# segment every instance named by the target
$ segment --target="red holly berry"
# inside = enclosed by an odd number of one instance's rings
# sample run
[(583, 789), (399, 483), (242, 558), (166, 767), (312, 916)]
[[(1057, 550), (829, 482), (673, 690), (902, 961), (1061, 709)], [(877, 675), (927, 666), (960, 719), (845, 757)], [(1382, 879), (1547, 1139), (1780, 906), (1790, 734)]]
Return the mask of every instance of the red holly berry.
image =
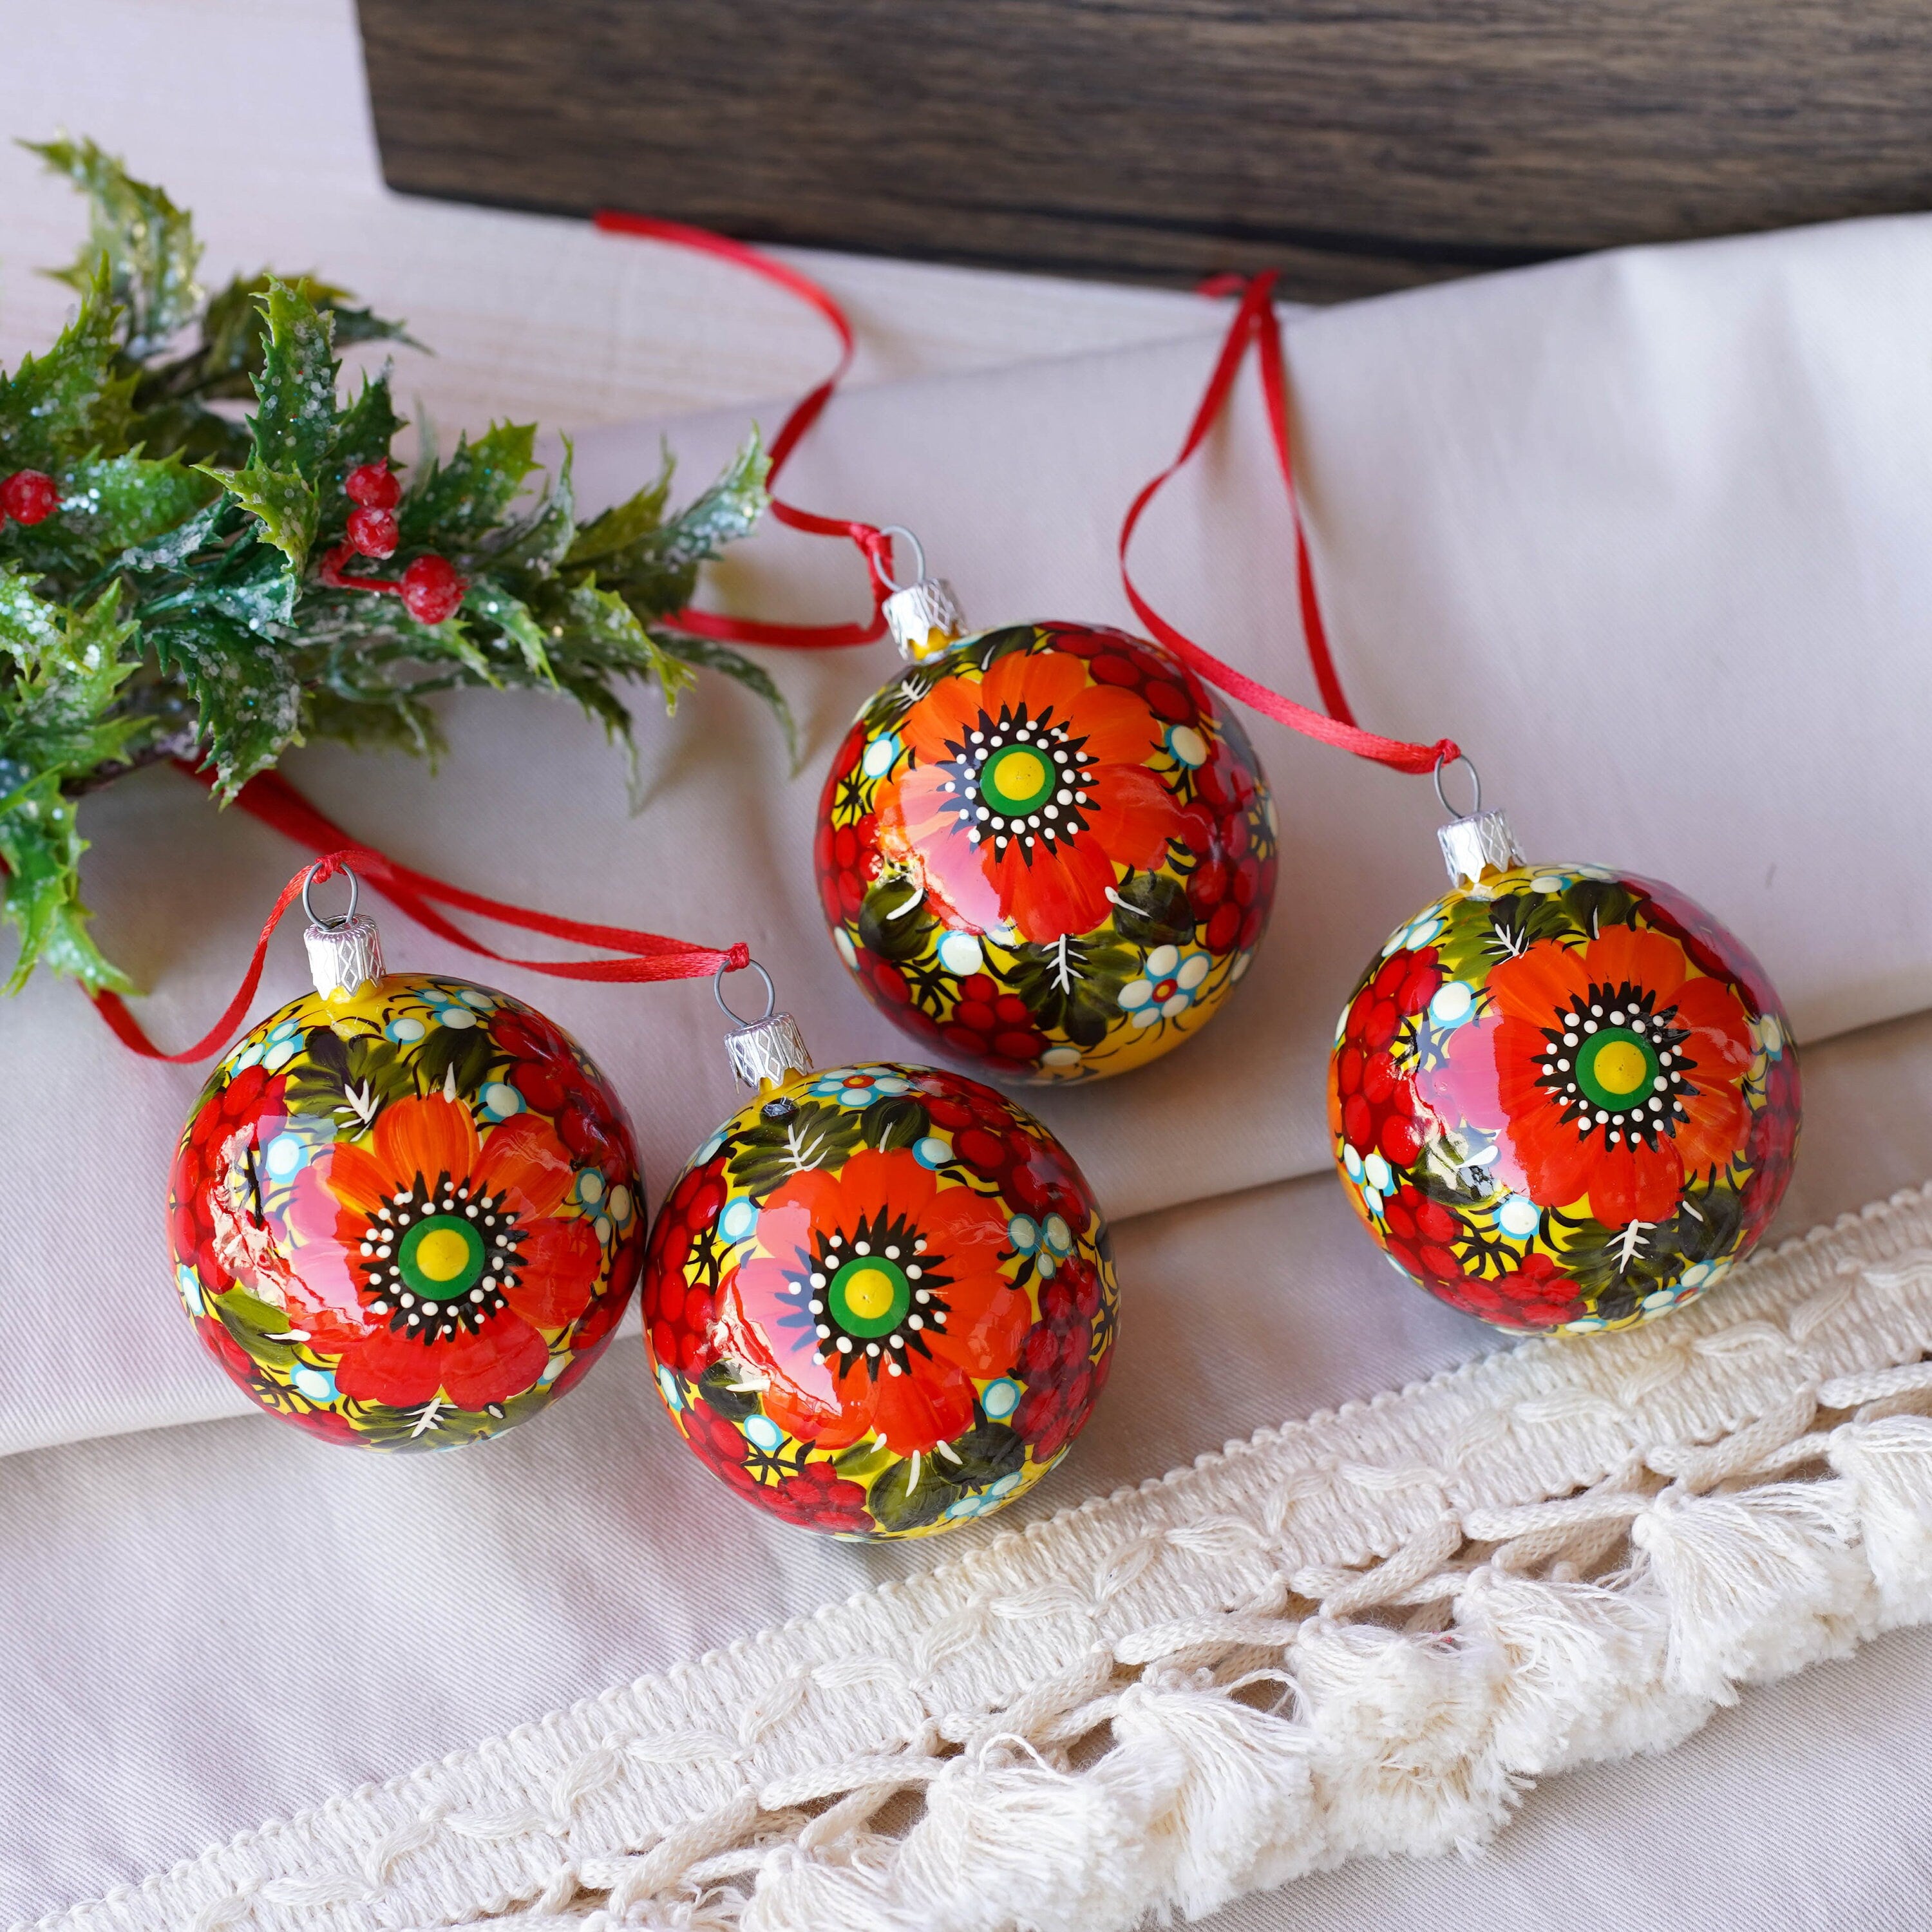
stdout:
[[(358, 504), (378, 510), (392, 510), (400, 500), (400, 483), (388, 470), (386, 458), (376, 463), (362, 465), (349, 472), (344, 481), (345, 492)], [(370, 554), (386, 555), (387, 552), (370, 551)]]
[(52, 477), (38, 470), (24, 470), (9, 476), (0, 485), (0, 520), (9, 516), (23, 525), (36, 525), (52, 514), (58, 505), (58, 489)]
[(400, 594), (411, 616), (424, 625), (437, 626), (453, 614), (461, 603), (467, 587), (466, 582), (445, 558), (433, 554), (418, 557), (406, 568), (400, 581)]
[(394, 552), (399, 539), (399, 526), (394, 513), (385, 508), (364, 507), (352, 512), (347, 522), (347, 535), (358, 552), (375, 559), (387, 558)]

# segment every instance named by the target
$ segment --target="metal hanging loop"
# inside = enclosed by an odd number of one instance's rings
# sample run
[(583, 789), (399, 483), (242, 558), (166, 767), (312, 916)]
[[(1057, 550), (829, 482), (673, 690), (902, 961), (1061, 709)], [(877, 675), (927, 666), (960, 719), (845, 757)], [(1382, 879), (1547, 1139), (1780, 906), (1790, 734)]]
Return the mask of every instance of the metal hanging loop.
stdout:
[(737, 1028), (760, 1025), (770, 1020), (776, 1011), (775, 985), (768, 971), (756, 959), (747, 962), (748, 969), (758, 974), (764, 982), (767, 1000), (764, 1012), (756, 1019), (747, 1021), (736, 1014), (725, 1000), (722, 985), (728, 968), (722, 968), (714, 979), (714, 996), (721, 1010)]
[(350, 896), (347, 911), (334, 918), (324, 919), (316, 913), (309, 896), (320, 864), (312, 866), (304, 877), (302, 890), (302, 904), (311, 925), (330, 932), (339, 931), (347, 926), (356, 916), (359, 895), (358, 881), (356, 872), (346, 865), (339, 868), (340, 874), (348, 880)]
[[(1481, 809), (1481, 791), (1480, 775), (1472, 761), (1466, 754), (1460, 754), (1453, 759), (1438, 759), (1432, 776), (1436, 791), (1444, 810), (1454, 818), (1465, 819), (1477, 818)], [(1444, 771), (1459, 764), (1466, 768), (1472, 782), (1474, 797), (1466, 812), (1459, 812), (1447, 796), (1444, 784)]]
[(890, 565), (894, 553), (891, 545), (886, 546), (886, 563), (880, 566), (880, 574), (890, 591), (898, 592), (910, 590), (926, 580), (926, 557), (920, 541), (914, 532), (904, 526), (890, 525), (880, 527), (880, 535), (885, 538), (902, 537), (911, 545), (915, 560), (914, 574), (909, 580), (902, 583), (896, 578)]

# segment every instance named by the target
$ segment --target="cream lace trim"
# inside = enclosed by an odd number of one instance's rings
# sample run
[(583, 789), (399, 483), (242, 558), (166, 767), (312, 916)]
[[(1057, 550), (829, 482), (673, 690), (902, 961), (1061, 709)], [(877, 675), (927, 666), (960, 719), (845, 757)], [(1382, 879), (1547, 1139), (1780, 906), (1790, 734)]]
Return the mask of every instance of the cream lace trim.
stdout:
[(41, 1923), (41, 1932), (146, 1932), (148, 1928), (339, 1932), (472, 1924), (740, 1927), (743, 1932), (1114, 1932), (1158, 1909), (1198, 1916), (1243, 1892), (1359, 1855), (1473, 1846), (1498, 1828), (1526, 1782), (1574, 1763), (1675, 1744), (1747, 1683), (1778, 1677), (1932, 1609), (1932, 1191), (1899, 1196), (1745, 1265), (1724, 1291), (1650, 1327), (1580, 1341), (1536, 1341), (1406, 1389), (1260, 1434), (1187, 1468), (990, 1540), (948, 1563), (603, 1695), (394, 1780), (346, 1794)]

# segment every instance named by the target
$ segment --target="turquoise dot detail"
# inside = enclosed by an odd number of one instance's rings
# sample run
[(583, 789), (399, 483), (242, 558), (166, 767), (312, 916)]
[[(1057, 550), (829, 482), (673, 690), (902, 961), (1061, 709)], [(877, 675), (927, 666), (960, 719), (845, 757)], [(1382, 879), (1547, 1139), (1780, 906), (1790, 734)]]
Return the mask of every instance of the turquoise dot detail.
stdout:
[(949, 1142), (937, 1136), (928, 1136), (916, 1142), (912, 1150), (916, 1160), (928, 1169), (938, 1170), (953, 1160), (952, 1150)]
[(1012, 1377), (1003, 1377), (988, 1384), (982, 1392), (980, 1402), (986, 1414), (992, 1420), (1004, 1420), (1015, 1412), (1022, 1396), (1022, 1386)]
[(294, 1134), (283, 1132), (270, 1140), (264, 1151), (265, 1164), (271, 1178), (278, 1181), (286, 1181), (292, 1178), (306, 1163), (309, 1151), (304, 1142)]
[(740, 1196), (729, 1201), (718, 1217), (719, 1232), (727, 1241), (736, 1242), (749, 1238), (757, 1227), (760, 1211), (758, 1204), (749, 1197)]
[(780, 1448), (784, 1439), (783, 1432), (774, 1421), (762, 1414), (754, 1414), (746, 1418), (743, 1425), (743, 1433), (754, 1446), (768, 1454), (774, 1452)]

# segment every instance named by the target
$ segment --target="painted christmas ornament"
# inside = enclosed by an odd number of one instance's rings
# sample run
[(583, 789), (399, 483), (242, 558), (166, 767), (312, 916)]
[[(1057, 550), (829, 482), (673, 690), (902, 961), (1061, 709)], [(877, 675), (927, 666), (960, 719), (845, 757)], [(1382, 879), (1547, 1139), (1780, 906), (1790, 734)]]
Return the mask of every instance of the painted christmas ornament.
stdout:
[(1394, 934), (1364, 974), (1342, 1018), (1330, 1068), (1329, 1108), (1336, 1158), (1358, 1211), (1397, 1270), (1449, 1304), (1504, 1329), (1576, 1332), (1630, 1326), (1696, 1298), (1754, 1246), (1781, 1198), (1791, 1172), (1801, 1112), (1797, 1052), (1774, 990), (1750, 951), (1700, 908), (1667, 886), (1594, 866), (1527, 865), (1500, 813), (1478, 811), (1442, 829), (1454, 889)]
[(174, 1161), (169, 1207), (176, 1278), (197, 1334), (233, 1381), (260, 1406), (327, 1440), (396, 1451), (445, 1448), (478, 1440), (524, 1420), (575, 1384), (607, 1343), (636, 1283), (643, 1246), (642, 1192), (632, 1132), (620, 1102), (570, 1036), (517, 999), (454, 978), (385, 972), (372, 921), (351, 917), (306, 932), (317, 990), (290, 1004), (246, 1035), (215, 1069), (188, 1120)]
[(646, 1348), (661, 1396), (686, 1442), (736, 1493), (788, 1522), (850, 1538), (928, 1534), (994, 1512), (1030, 1490), (1063, 1456), (1105, 1386), (1114, 1335), (1118, 1298), (1106, 1226), (1072, 1160), (1042, 1125), (1002, 1094), (958, 1074), (887, 1063), (815, 1072), (790, 1016), (771, 1016), (727, 1037), (734, 1067), (757, 1094), (696, 1152), (663, 1202), (650, 1235), (642, 1288)]
[(1278, 826), (1274, 804), (1246, 735), (1180, 661), (1157, 644), (1102, 626), (1050, 622), (1018, 625), (964, 637), (946, 586), (924, 579), (886, 602), (887, 616), (913, 663), (866, 705), (836, 757), (821, 800), (815, 856), (824, 909), (839, 954), (873, 1002), (914, 1037), (1007, 1078), (1057, 1082), (1102, 1078), (1157, 1058), (1204, 1026), (1247, 969), (1266, 922), (1275, 885)]

